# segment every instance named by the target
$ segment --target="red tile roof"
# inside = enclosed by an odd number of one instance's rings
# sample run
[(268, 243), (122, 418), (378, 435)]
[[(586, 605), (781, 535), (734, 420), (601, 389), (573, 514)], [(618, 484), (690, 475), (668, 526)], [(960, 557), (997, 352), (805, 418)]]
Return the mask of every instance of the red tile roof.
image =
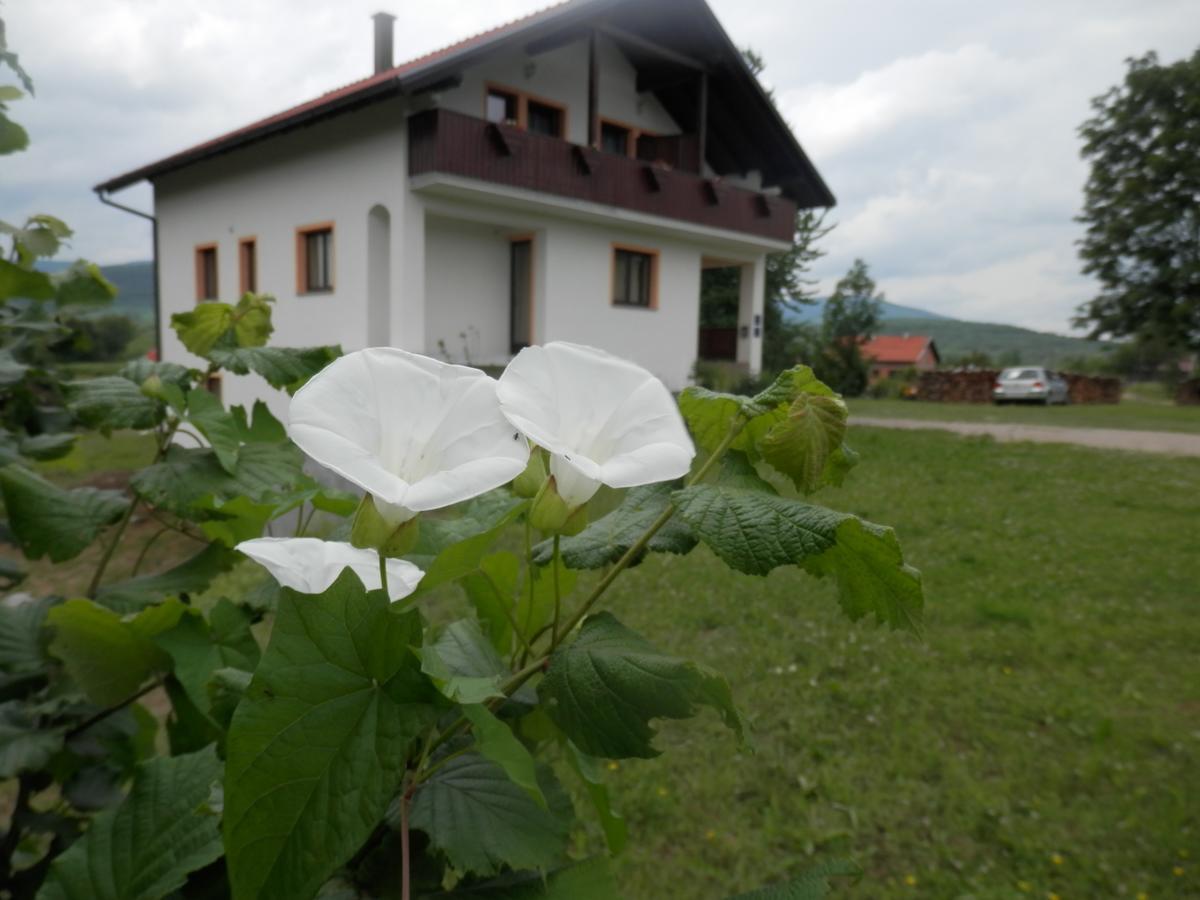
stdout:
[(492, 28), (370, 76), (329, 91), (315, 98), (231, 131), (109, 180), (95, 188), (104, 191), (117, 190), (184, 162), (200, 157), (225, 145), (235, 143), (240, 138), (316, 111), (341, 101), (351, 100), (357, 95), (366, 95), (374, 88), (383, 86), (392, 81), (415, 73), (456, 53), (473, 48), (557, 14), (566, 7), (581, 5), (579, 0), (566, 0), (551, 6)]
[[(861, 348), (862, 357), (878, 363), (915, 364), (926, 349), (933, 341), (929, 336), (910, 336), (880, 335), (864, 343)], [(936, 354), (936, 349), (932, 351)]]

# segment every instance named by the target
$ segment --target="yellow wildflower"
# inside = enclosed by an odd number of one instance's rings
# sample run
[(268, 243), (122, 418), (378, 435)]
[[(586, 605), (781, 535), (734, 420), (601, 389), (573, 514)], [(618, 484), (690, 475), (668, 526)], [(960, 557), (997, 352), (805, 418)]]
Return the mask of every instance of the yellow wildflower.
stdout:
[(715, 830), (710, 829), (706, 831), (705, 836), (706, 840), (711, 841), (715, 840), (717, 835)]
[(607, 767), (609, 771), (616, 771), (620, 769), (620, 764), (616, 761), (608, 761)]
[(1051, 855), (1050, 859), (1053, 864), (1057, 866), (1063, 865), (1064, 861), (1063, 857), (1059, 853), (1055, 853)]
[(665, 797), (668, 795), (668, 791), (666, 787), (661, 787), (661, 786), (657, 788), (657, 793), (659, 797)]
[(913, 887), (917, 885), (918, 881), (915, 875), (911, 874), (907, 874), (904, 879), (906, 885)]
[(1028, 882), (1023, 880), (1017, 881), (1017, 888), (1019, 891), (1027, 893), (1032, 890), (1032, 885)]
[(1185, 872), (1184, 868), (1181, 866), (1175, 866), (1173, 869), (1173, 874), (1177, 877), (1182, 877)]

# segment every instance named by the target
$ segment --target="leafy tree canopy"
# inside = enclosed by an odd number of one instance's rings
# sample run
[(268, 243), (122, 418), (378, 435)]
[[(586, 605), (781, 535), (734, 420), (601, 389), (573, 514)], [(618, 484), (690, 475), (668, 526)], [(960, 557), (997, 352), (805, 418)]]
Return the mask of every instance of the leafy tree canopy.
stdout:
[(1091, 164), (1080, 221), (1087, 227), (1080, 245), (1084, 272), (1098, 279), (1101, 293), (1080, 307), (1075, 324), (1091, 327), (1092, 336), (1127, 336), (1167, 343), (1183, 350), (1200, 351), (1200, 53), (1198, 49), (1189, 59), (1162, 66), (1154, 52), (1130, 60), (1124, 81), (1092, 101), (1093, 116), (1081, 125), (1082, 154)]

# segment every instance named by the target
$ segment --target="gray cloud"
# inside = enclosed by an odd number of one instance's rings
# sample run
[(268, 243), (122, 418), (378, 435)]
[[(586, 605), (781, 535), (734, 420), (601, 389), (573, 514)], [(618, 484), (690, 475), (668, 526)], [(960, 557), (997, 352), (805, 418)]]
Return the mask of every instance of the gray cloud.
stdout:
[[(890, 299), (953, 315), (1065, 331), (1073, 307), (1088, 297), (1093, 286), (1077, 272), (1075, 216), (1086, 171), (1078, 156), (1077, 126), (1088, 115), (1088, 100), (1122, 78), (1124, 57), (1156, 48), (1166, 60), (1191, 52), (1196, 40), (1193, 0), (1045, 0), (986, 5), (949, 0), (814, 2), (714, 0), (715, 10), (737, 44), (755, 47), (767, 60), (767, 79), (797, 134), (840, 199), (818, 274), (828, 288), (857, 255), (866, 259)], [(371, 59), (369, 14), (388, 4), (373, 0), (39, 0), (3, 6), (10, 40), (35, 78), (38, 98), (14, 104), (14, 116), (32, 132), (32, 149), (0, 162), (0, 218), (13, 219), (38, 210), (62, 215), (75, 227), (77, 253), (107, 263), (149, 257), (149, 229), (143, 222), (99, 205), (90, 185), (368, 74)], [(464, 0), (456, 3), (395, 5), (397, 58), (414, 56), (540, 7), (538, 0)], [(150, 193), (145, 187), (125, 191), (120, 200), (148, 209)]]

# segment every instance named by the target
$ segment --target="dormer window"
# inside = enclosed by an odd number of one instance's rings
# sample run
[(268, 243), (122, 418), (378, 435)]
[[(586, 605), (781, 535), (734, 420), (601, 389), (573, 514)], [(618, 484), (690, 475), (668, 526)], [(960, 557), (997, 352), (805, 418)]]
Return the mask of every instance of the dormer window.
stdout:
[(531, 132), (559, 138), (564, 137), (564, 110), (560, 107), (529, 99), (527, 103), (527, 129)]

